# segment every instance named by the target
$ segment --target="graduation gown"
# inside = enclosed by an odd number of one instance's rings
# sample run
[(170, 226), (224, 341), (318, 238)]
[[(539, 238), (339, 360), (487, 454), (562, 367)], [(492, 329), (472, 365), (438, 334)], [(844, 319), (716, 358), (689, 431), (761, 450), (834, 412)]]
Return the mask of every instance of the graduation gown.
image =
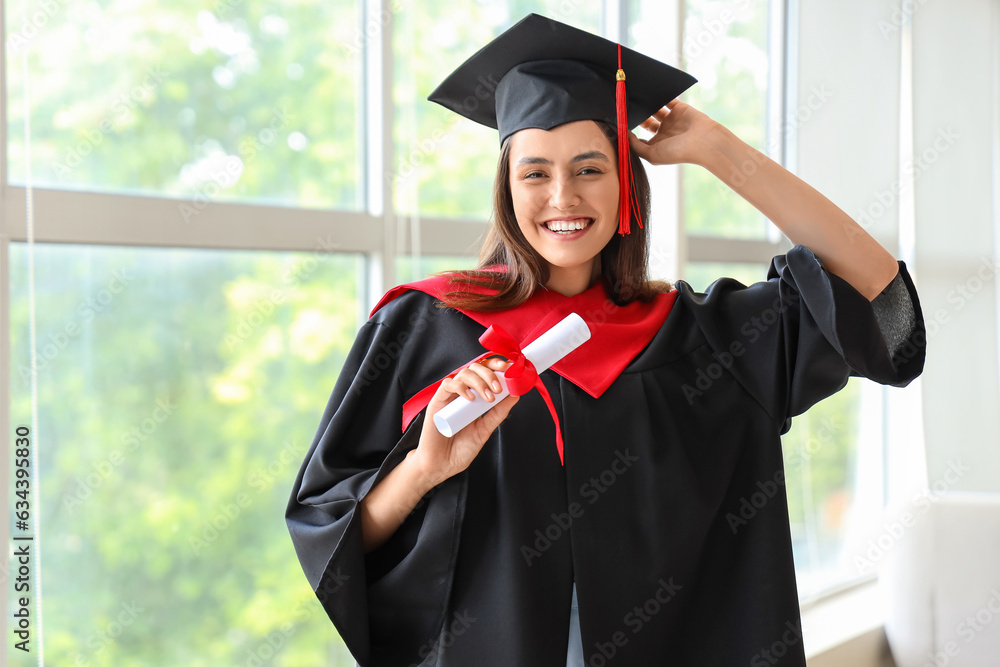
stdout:
[[(551, 369), (540, 374), (562, 422), (565, 462), (558, 461), (553, 421), (537, 390), (523, 396), (468, 469), (433, 488), (383, 546), (364, 554), (358, 503), (419, 441), (423, 412), (403, 432), (400, 407), (409, 397), (485, 351), (477, 341), (485, 326), (459, 311), (437, 308), (420, 283), (385, 300), (359, 332), (294, 485), (285, 517), (304, 572), (337, 630), (360, 665), (477, 665), (565, 666), (572, 586), (576, 582), (584, 656), (588, 665), (805, 665), (779, 438), (794, 416), (843, 387), (851, 374), (902, 387), (922, 371), (925, 332), (916, 293), (902, 261), (898, 276), (915, 318), (891, 353), (870, 302), (844, 281), (824, 269), (809, 249), (798, 246), (773, 260), (766, 281), (747, 286), (722, 278), (701, 294), (678, 281), (668, 314), (597, 397)], [(547, 293), (552, 310), (574, 309), (576, 298)], [(586, 346), (575, 351), (595, 361), (610, 351)], [(596, 326), (600, 316), (580, 312)]]

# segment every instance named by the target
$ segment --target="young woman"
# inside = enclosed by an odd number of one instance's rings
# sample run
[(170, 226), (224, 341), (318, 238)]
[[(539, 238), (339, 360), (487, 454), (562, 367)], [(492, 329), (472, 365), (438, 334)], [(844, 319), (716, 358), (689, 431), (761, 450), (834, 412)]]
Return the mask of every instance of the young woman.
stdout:
[[(431, 96), (464, 115), (499, 129), (502, 143), (494, 195), (494, 216), (477, 271), (458, 272), (395, 288), (384, 297), (358, 335), (294, 488), (286, 517), (306, 575), (351, 652), (362, 665), (765, 665), (804, 665), (779, 438), (794, 416), (843, 387), (851, 374), (902, 387), (921, 372), (923, 328), (917, 296), (905, 268), (830, 201), (704, 114), (674, 98), (694, 81), (679, 71), (623, 48), (621, 64), (629, 85), (626, 104), (616, 103), (615, 44), (533, 14), (467, 61)], [(766, 281), (748, 286), (723, 278), (703, 293), (646, 279), (650, 191), (639, 156), (652, 164), (701, 164), (755, 206), (797, 245), (773, 262)], [(499, 326), (523, 347), (570, 312), (578, 312), (591, 327), (591, 339), (540, 376), (540, 390), (508, 397), (452, 438), (439, 434), (431, 417), (448, 402), (478, 395), (491, 402), (510, 361), (499, 356), (468, 364), (485, 352), (478, 340), (486, 326)], [(652, 136), (644, 141), (627, 132), (635, 113)], [(476, 86), (498, 80), (481, 105)]]

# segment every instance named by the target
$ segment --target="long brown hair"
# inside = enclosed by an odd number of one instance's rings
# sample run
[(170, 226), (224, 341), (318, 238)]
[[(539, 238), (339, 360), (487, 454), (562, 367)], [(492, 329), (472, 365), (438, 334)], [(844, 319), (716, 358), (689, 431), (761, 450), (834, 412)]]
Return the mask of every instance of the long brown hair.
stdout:
[[(470, 310), (504, 310), (522, 304), (549, 279), (548, 264), (531, 246), (521, 231), (514, 212), (510, 182), (510, 136), (501, 146), (493, 192), (493, 213), (480, 254), (479, 263), (476, 269), (440, 273), (451, 278), (450, 284), (458, 288), (442, 295), (442, 306)], [(657, 293), (671, 291), (669, 282), (649, 280), (647, 270), (649, 239), (646, 227), (639, 227), (637, 215), (648, 225), (650, 214), (650, 189), (647, 175), (640, 159), (630, 148), (629, 152), (639, 210), (633, 207), (630, 234), (622, 236), (616, 232), (600, 253), (601, 278), (608, 298), (618, 305), (625, 305), (637, 299), (645, 301), (652, 299)], [(617, 148), (617, 132), (607, 122), (595, 121), (613, 146)], [(489, 288), (489, 294), (478, 294), (469, 290), (473, 286)], [(487, 270), (487, 266), (506, 265), (506, 271)]]

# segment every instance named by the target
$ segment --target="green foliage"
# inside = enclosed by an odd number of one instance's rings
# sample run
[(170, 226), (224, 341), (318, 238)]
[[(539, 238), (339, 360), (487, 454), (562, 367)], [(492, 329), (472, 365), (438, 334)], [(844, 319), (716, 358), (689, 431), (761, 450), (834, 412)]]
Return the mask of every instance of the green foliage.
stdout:
[[(761, 150), (765, 149), (767, 47), (767, 2), (722, 2), (690, 0), (686, 3), (687, 29), (684, 50), (686, 67), (700, 82), (683, 95), (686, 101), (721, 123), (749, 144)], [(736, 237), (760, 238), (765, 234), (768, 223), (761, 215), (724, 184), (704, 169), (688, 165), (681, 168), (684, 187), (684, 220), (687, 233)]]
[[(354, 256), (40, 245), (35, 248), (38, 357), (39, 426), (36, 438), (40, 459), (46, 657), (49, 665), (134, 665), (245, 665), (255, 654), (263, 664), (311, 666), (324, 663), (339, 640), (301, 572), (282, 519), (291, 485), (356, 331), (361, 258)], [(13, 415), (23, 421), (30, 413), (28, 338), (27, 247), (17, 243), (11, 247)], [(10, 651), (11, 664), (22, 664), (20, 652)], [(343, 664), (353, 664), (339, 648)]]
[[(118, 191), (134, 191), (218, 200), (246, 199), (288, 202), (303, 206), (359, 207), (360, 59), (351, 48), (356, 38), (357, 11), (352, 0), (318, 3), (310, 0), (258, 3), (235, 0), (217, 0), (214, 6), (187, 0), (167, 4), (146, 0), (112, 0), (101, 4), (68, 0), (52, 4), (57, 8), (30, 39), (20, 36), (20, 4), (7, 2), (12, 65), (19, 65), (23, 52), (29, 57), (32, 146), (32, 176), (36, 185)], [(22, 181), (26, 173), (22, 130), (24, 83), (20, 66), (10, 66), (8, 78), (11, 180)]]
[(881, 507), (858, 507), (856, 497), (857, 447), (861, 429), (858, 417), (860, 409), (860, 383), (867, 380), (852, 378), (845, 389), (814, 406), (805, 414), (794, 419), (792, 429), (782, 438), (786, 473), (786, 484), (795, 560), (799, 583), (800, 595), (813, 595), (821, 588), (849, 577), (857, 571), (840, 569), (843, 543), (852, 528), (852, 513), (866, 512), (877, 513)]

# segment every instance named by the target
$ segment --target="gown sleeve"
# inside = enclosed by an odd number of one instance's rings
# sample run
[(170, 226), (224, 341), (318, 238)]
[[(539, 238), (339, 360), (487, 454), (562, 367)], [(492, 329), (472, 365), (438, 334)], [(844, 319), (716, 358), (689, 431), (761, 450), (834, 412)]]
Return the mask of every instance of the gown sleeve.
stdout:
[(789, 427), (789, 419), (843, 388), (850, 376), (862, 376), (882, 384), (903, 387), (922, 372), (926, 341), (923, 320), (915, 287), (902, 260), (896, 277), (872, 303), (840, 277), (827, 271), (812, 251), (803, 246), (795, 246), (786, 254), (773, 258), (766, 281), (747, 286), (729, 278), (714, 282), (704, 294), (687, 294), (714, 356), (724, 366), (729, 366), (733, 375), (773, 418)]
[[(454, 476), (429, 492), (386, 543), (366, 555), (363, 549), (359, 503), (417, 444), (423, 420), (422, 413), (402, 434), (401, 411), (408, 375), (421, 382), (422, 345), (414, 343), (427, 316), (407, 307), (426, 295), (404, 295), (384, 308), (361, 328), (331, 395), (316, 434), (295, 481), (286, 512), (286, 522), (302, 568), (317, 597), (352, 654), (361, 665), (408, 665), (424, 646), (430, 648), (437, 629), (441, 626), (452, 579), (451, 574), (464, 503), (465, 475)], [(439, 372), (432, 362), (426, 373)]]

